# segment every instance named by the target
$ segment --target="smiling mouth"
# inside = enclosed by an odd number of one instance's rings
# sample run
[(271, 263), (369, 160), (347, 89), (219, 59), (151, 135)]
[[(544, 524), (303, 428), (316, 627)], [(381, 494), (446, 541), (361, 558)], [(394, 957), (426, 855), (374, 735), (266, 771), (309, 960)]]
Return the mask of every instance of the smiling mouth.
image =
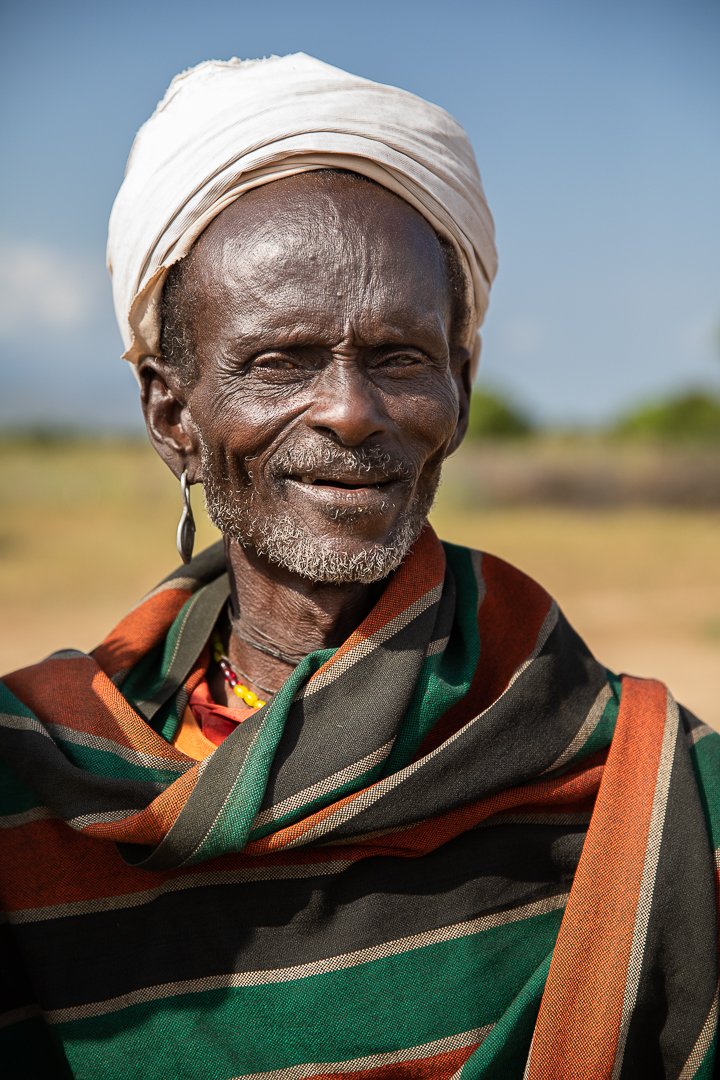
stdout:
[(294, 489), (303, 500), (316, 505), (323, 513), (330, 512), (334, 517), (339, 513), (360, 513), (384, 516), (395, 511), (400, 488), (406, 486), (396, 477), (372, 475), (360, 477), (354, 476), (332, 477), (325, 475), (302, 474), (286, 477), (288, 486)]
[(305, 485), (335, 489), (354, 490), (380, 490), (388, 487), (395, 482), (392, 478), (387, 478), (380, 480), (370, 480), (365, 478), (349, 480), (325, 477), (313, 477), (309, 475), (290, 478)]

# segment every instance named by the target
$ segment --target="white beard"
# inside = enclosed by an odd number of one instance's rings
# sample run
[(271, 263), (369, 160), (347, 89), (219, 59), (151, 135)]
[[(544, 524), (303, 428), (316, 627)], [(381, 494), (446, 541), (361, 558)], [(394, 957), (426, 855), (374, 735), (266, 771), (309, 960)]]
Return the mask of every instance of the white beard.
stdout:
[[(386, 542), (371, 544), (353, 554), (338, 549), (337, 542), (325, 541), (284, 510), (270, 512), (257, 508), (251, 493), (232, 487), (228, 481), (219, 478), (213, 454), (200, 436), (202, 473), (207, 513), (212, 521), (225, 537), (245, 547), (250, 547), (276, 565), (292, 573), (316, 582), (341, 584), (355, 582), (369, 584), (384, 579), (400, 565), (425, 525), (440, 479), (440, 472), (415, 493), (409, 506), (399, 518)], [(335, 514), (336, 520), (352, 520), (359, 511), (344, 510)], [(355, 456), (352, 452), (329, 449), (328, 459), (339, 453), (346, 457)]]

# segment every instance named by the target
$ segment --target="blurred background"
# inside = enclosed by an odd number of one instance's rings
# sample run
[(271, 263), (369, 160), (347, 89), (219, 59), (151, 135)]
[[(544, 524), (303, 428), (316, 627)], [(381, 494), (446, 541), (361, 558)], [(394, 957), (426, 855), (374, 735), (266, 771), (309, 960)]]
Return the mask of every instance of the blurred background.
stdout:
[(134, 133), (151, 112), (173, 74), (204, 59), (304, 51), (373, 79), (397, 83), (446, 107), (464, 124), (473, 142), (497, 228), (501, 266), (488, 315), (470, 439), (449, 464), (433, 520), (444, 537), (496, 552), (543, 581), (597, 656), (614, 669), (664, 678), (683, 702), (720, 728), (720, 63), (720, 5), (711, 0), (458, 0), (341, 4), (316, 0), (256, 4), (225, 0), (98, 3), (5, 0), (0, 9), (0, 129), (5, 163), (0, 184), (0, 671), (28, 663), (63, 645), (88, 648), (175, 563), (174, 534), (179, 508), (177, 485), (143, 441), (136, 385), (123, 360), (104, 265), (106, 223)]

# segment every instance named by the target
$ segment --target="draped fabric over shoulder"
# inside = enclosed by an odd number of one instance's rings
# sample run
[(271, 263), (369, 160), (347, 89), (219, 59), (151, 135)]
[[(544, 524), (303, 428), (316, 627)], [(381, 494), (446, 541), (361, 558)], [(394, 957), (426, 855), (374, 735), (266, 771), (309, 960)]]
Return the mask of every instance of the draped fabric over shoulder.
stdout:
[(717, 1003), (715, 858), (720, 844), (719, 737), (682, 710), (660, 683), (616, 677), (595, 661), (545, 591), (496, 557), (440, 543), (428, 527), (365, 621), (340, 648), (308, 655), (273, 700), (238, 727), (202, 763), (187, 757), (172, 744), (189, 696), (205, 673), (208, 637), (229, 593), (223, 554), (212, 548), (163, 582), (89, 655), (69, 650), (6, 678), (0, 703), (2, 966), (5, 973), (0, 1031), (3, 1076), (270, 1078), (483, 1078), (563, 1080), (714, 1075)]
[(489, 291), (497, 266), (493, 222), (484, 195), (473, 150), (462, 127), (446, 111), (402, 89), (366, 80), (301, 53), (262, 60), (208, 61), (176, 77), (155, 112), (137, 134), (111, 217), (108, 244), (108, 265), (112, 275), (115, 310), (129, 360), (136, 364), (144, 355), (157, 355), (160, 343), (159, 304), (167, 268), (187, 254), (200, 233), (228, 205), (250, 189), (303, 171), (331, 167), (358, 172), (388, 188), (415, 207), (458, 250), (468, 281), (468, 348), (477, 363), (479, 348), (477, 333), (487, 308)]

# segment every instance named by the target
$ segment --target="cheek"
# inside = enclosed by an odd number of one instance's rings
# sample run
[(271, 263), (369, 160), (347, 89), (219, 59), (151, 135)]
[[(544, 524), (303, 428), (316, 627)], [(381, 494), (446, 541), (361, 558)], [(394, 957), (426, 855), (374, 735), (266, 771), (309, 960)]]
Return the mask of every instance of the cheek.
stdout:
[(194, 422), (204, 441), (217, 459), (224, 461), (228, 469), (237, 468), (237, 464), (255, 456), (274, 438), (276, 423), (274, 411), (255, 402), (252, 396), (241, 392), (236, 385), (230, 389), (226, 386), (214, 387), (210, 393), (195, 397), (191, 402), (191, 413)]
[(405, 441), (411, 442), (421, 456), (427, 459), (446, 448), (454, 435), (458, 420), (459, 404), (457, 389), (453, 380), (449, 377), (423, 392), (415, 391), (404, 396), (401, 410), (396, 410), (396, 421), (405, 433)]

